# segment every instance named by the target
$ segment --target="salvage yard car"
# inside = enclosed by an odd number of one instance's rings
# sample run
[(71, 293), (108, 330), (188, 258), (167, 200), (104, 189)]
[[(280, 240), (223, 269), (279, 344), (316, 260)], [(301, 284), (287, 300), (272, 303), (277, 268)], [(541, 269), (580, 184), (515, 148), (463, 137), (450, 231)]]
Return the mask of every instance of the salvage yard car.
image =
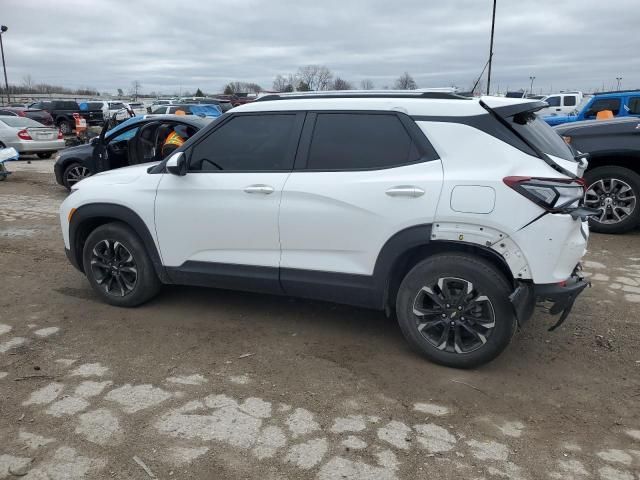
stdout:
[(588, 120), (595, 120), (599, 112), (606, 111), (610, 111), (613, 117), (640, 116), (640, 90), (600, 92), (586, 98), (568, 115), (550, 115), (541, 117), (550, 125), (553, 126), (574, 122)]
[(608, 120), (578, 122), (568, 123), (554, 128), (562, 136), (567, 144), (571, 145), (575, 150), (589, 154), (589, 166), (584, 175), (587, 185), (585, 205), (597, 209), (599, 213), (589, 218), (590, 226), (595, 231), (605, 233), (624, 233), (640, 226), (640, 118), (625, 117)]
[(65, 144), (62, 134), (58, 128), (46, 126), (36, 121), (26, 117), (8, 116), (0, 116), (0, 148), (14, 148), (21, 154), (36, 154), (41, 158), (50, 158), (55, 152), (64, 148)]
[(163, 146), (169, 136), (175, 132), (179, 138), (185, 141), (210, 122), (197, 116), (162, 115), (158, 116), (133, 117), (110, 130), (106, 124), (99, 137), (94, 137), (90, 143), (67, 148), (57, 157), (54, 166), (56, 181), (68, 189), (81, 180), (96, 173), (126, 166), (156, 161), (163, 159)]
[(531, 318), (536, 301), (551, 301), (550, 313), (560, 315), (553, 329), (565, 320), (578, 296), (587, 285), (579, 272), (589, 233), (586, 217), (594, 211), (583, 207), (584, 186), (581, 177), (586, 164), (533, 112), (547, 105), (540, 101), (486, 97), (473, 99), (442, 92), (367, 91), (271, 95), (234, 109), (199, 132), (162, 162), (121, 169), (82, 180), (60, 207), (60, 221), (69, 262), (85, 274), (92, 288), (105, 302), (122, 307), (139, 306), (157, 295), (162, 284), (206, 286), (311, 298), (394, 312), (409, 344), (432, 361), (454, 367), (474, 367), (493, 359), (507, 347), (517, 327)]

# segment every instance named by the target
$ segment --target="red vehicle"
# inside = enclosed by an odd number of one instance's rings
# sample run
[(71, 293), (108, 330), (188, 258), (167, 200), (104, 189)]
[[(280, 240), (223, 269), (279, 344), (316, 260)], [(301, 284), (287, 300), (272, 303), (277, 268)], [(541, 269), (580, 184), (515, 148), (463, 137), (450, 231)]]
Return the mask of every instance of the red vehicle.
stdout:
[(15, 116), (26, 117), (48, 126), (53, 126), (54, 124), (53, 118), (47, 111), (40, 109), (33, 109), (25, 107), (0, 107), (0, 115), (10, 115)]

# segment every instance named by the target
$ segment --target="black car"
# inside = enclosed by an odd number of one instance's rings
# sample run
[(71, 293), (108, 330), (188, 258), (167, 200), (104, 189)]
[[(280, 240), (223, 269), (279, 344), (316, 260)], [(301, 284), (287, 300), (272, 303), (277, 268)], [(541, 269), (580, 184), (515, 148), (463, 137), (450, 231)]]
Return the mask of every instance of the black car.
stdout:
[(640, 119), (635, 117), (624, 117), (608, 120), (596, 120), (568, 123), (555, 127), (556, 132), (562, 136), (569, 145), (578, 152), (589, 153), (589, 165), (584, 175), (588, 186), (585, 198), (585, 206), (600, 209), (600, 214), (590, 218), (590, 226), (593, 231), (605, 233), (622, 233), (640, 226)]
[(109, 128), (109, 121), (104, 127), (100, 136), (92, 139), (90, 143), (68, 148), (60, 152), (54, 167), (56, 181), (68, 189), (80, 180), (99, 172), (132, 165), (163, 160), (169, 150), (166, 146), (167, 139), (178, 138), (178, 142), (187, 140), (209, 123), (210, 119), (192, 116), (163, 115), (150, 117), (133, 117), (113, 128)]

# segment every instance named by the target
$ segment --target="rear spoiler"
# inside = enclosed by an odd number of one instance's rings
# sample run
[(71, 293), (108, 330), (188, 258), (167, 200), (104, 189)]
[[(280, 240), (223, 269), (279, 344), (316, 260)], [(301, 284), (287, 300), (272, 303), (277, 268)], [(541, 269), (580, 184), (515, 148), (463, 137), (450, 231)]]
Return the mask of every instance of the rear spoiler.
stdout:
[(490, 110), (502, 118), (506, 118), (514, 116), (520, 113), (533, 113), (549, 106), (547, 103), (542, 101), (531, 101), (527, 102), (517, 103), (514, 104), (491, 108), (483, 102), (480, 103), (486, 108)]
[(533, 113), (548, 106), (547, 102), (538, 101), (530, 101), (495, 107), (490, 107), (480, 99), (480, 105), (484, 108), (508, 129), (535, 152), (537, 156), (555, 170), (570, 178), (576, 179), (580, 178), (553, 161), (549, 156), (534, 145), (516, 130), (507, 119), (523, 113)]

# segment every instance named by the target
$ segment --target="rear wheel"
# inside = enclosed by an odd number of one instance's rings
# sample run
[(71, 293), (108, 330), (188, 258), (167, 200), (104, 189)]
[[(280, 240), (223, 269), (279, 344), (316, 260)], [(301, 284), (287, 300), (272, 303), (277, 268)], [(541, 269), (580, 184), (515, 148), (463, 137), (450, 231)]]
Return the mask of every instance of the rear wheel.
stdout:
[(84, 166), (79, 163), (72, 163), (65, 168), (63, 175), (63, 182), (65, 187), (70, 190), (72, 186), (83, 179), (88, 177), (92, 175), (92, 172), (88, 168)]
[(41, 159), (46, 159), (50, 158), (53, 154), (53, 152), (40, 152), (36, 155)]
[(73, 127), (73, 126), (70, 121), (66, 120), (61, 120), (57, 125), (63, 135), (67, 135), (72, 133)]
[(428, 258), (417, 264), (406, 276), (402, 282), (397, 297), (396, 310), (401, 330), (412, 347), (432, 361), (447, 366), (459, 368), (473, 368), (490, 361), (499, 355), (510, 342), (516, 328), (516, 318), (508, 297), (512, 289), (501, 272), (483, 259), (468, 254), (440, 254)]
[(123, 307), (134, 307), (146, 302), (155, 296), (159, 291), (161, 284), (155, 273), (151, 260), (140, 238), (127, 225), (120, 223), (111, 223), (100, 226), (91, 233), (87, 239), (83, 251), (83, 261), (84, 271), (94, 291), (105, 301), (110, 304)]
[(600, 213), (589, 220), (590, 226), (593, 231), (604, 233), (624, 233), (634, 228), (640, 224), (640, 175), (627, 168), (615, 166), (603, 166), (586, 172), (584, 177), (588, 185), (585, 197), (585, 206), (598, 209)]

